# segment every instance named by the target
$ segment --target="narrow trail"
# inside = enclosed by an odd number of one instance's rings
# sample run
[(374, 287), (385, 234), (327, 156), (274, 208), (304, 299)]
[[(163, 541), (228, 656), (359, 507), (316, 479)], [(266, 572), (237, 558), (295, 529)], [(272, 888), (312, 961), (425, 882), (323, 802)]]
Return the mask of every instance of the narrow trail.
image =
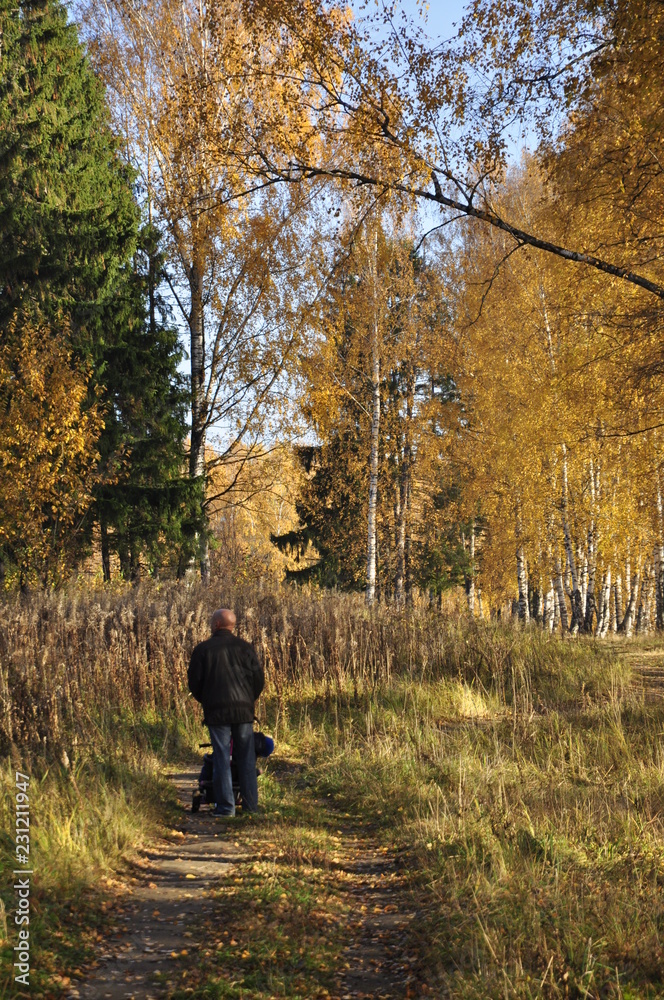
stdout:
[(171, 985), (170, 974), (179, 972), (180, 960), (199, 945), (191, 929), (193, 923), (212, 910), (215, 904), (210, 894), (220, 877), (244, 860), (244, 852), (232, 842), (222, 840), (209, 817), (190, 813), (191, 791), (198, 772), (192, 771), (168, 775), (175, 785), (182, 808), (182, 821), (170, 839), (155, 845), (152, 850), (144, 851), (127, 888), (130, 895), (121, 921), (126, 924), (126, 931), (100, 941), (97, 970), (80, 988), (70, 990), (69, 997), (76, 1000), (154, 1000), (168, 995)]
[[(220, 911), (219, 891), (226, 884), (239, 882), (257, 857), (269, 860), (277, 851), (268, 825), (219, 824), (204, 807), (198, 814), (191, 814), (191, 794), (198, 772), (193, 770), (169, 775), (176, 788), (182, 812), (179, 823), (169, 838), (143, 853), (126, 888), (128, 895), (121, 914), (108, 923), (115, 929), (119, 923), (125, 926), (111, 935), (102, 926), (96, 967), (85, 983), (69, 988), (68, 1000), (166, 1000), (176, 990), (186, 988), (188, 972), (200, 952), (203, 961), (204, 926)], [(339, 963), (334, 990), (326, 995), (332, 1000), (400, 1000), (421, 995), (415, 971), (415, 957), (408, 954), (408, 928), (417, 916), (396, 858), (374, 841), (370, 832), (328, 810), (323, 814), (335, 830), (337, 845), (332, 866), (342, 877), (341, 897), (349, 917), (342, 931), (347, 942)]]
[(413, 966), (415, 958), (408, 955), (407, 929), (416, 915), (408, 904), (402, 877), (395, 867), (394, 860), (381, 855), (375, 848), (367, 850), (366, 845), (351, 836), (344, 840), (344, 847), (348, 854), (344, 861), (345, 870), (353, 879), (348, 891), (356, 917), (353, 939), (344, 956), (348, 967), (340, 977), (341, 998), (378, 998), (385, 1000), (415, 996), (416, 977)]

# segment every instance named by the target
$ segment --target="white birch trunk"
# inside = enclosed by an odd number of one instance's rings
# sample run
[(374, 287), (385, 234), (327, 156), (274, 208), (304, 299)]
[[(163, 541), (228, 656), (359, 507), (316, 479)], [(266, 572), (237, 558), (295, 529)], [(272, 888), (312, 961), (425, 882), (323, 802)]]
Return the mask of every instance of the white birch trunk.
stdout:
[(518, 616), (521, 621), (528, 623), (530, 618), (528, 600), (528, 586), (525, 555), (522, 544), (517, 549), (516, 557), (517, 567), (518, 603)]
[(611, 590), (611, 567), (609, 566), (606, 571), (603, 583), (602, 592), (602, 610), (601, 621), (598, 625), (598, 633), (601, 638), (605, 638), (609, 631), (611, 615), (610, 612)]
[(556, 558), (556, 575), (555, 579), (558, 615), (562, 630), (567, 632), (568, 628), (568, 619), (564, 583), (563, 575), (561, 567), (560, 560)]
[(633, 631), (636, 603), (639, 589), (640, 573), (638, 569), (632, 581), (630, 573), (630, 585), (629, 597), (623, 621), (619, 630), (624, 633), (626, 637), (630, 637)]
[(563, 455), (563, 482), (562, 486), (563, 516), (563, 527), (567, 564), (571, 577), (571, 613), (570, 630), (573, 634), (577, 633), (583, 622), (583, 613), (584, 605), (580, 589), (569, 523), (568, 496), (567, 451), (564, 443), (562, 447)]
[(617, 632), (622, 624), (624, 616), (622, 586), (622, 578), (621, 574), (617, 574), (616, 583), (614, 589), (614, 632)]
[(552, 632), (554, 628), (555, 620), (555, 608), (556, 600), (553, 580), (549, 580), (549, 588), (544, 596), (543, 605), (543, 626), (547, 631)]
[[(586, 604), (588, 589), (588, 562), (587, 553), (583, 552), (581, 586), (581, 599), (584, 621), (585, 619)], [(579, 559), (581, 554), (579, 550)]]
[(646, 564), (642, 577), (638, 612), (636, 620), (636, 634), (639, 635), (645, 634), (650, 631), (650, 624), (652, 589), (652, 584), (654, 576), (653, 568), (648, 564)]
[(371, 605), (374, 601), (376, 594), (377, 530), (377, 505), (381, 406), (380, 391), (380, 351), (377, 294), (377, 231), (374, 240), (373, 281), (373, 296), (374, 302), (371, 351), (372, 361), (372, 410), (368, 517), (366, 602)]
[(554, 595), (555, 599), (554, 606), (554, 615), (553, 628), (555, 632), (559, 624), (561, 624), (560, 607), (560, 602), (558, 590), (554, 590)]

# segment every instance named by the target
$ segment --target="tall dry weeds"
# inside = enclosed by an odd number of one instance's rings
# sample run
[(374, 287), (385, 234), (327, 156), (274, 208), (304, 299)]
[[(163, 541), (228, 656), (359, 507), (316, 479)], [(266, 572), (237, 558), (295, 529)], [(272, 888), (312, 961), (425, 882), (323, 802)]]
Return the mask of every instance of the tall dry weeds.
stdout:
[(268, 688), (283, 705), (300, 691), (314, 687), (330, 696), (348, 691), (368, 697), (373, 688), (395, 676), (408, 676), (419, 682), (449, 675), (495, 695), (515, 712), (528, 714), (547, 687), (557, 702), (576, 695), (580, 684), (591, 694), (611, 681), (607, 655), (593, 644), (562, 643), (535, 630), (527, 632), (446, 615), (421, 607), (407, 614), (383, 607), (368, 610), (359, 596), (288, 587), (267, 589), (261, 583), (230, 586), (218, 583), (206, 591), (196, 582), (151, 583), (127, 589), (70, 589), (4, 600), (0, 607), (0, 753), (18, 747), (52, 754), (90, 739), (111, 725), (118, 713), (139, 713), (149, 710), (179, 718), (192, 714), (186, 676), (191, 648), (208, 634), (209, 613), (219, 604), (235, 607), (240, 634), (254, 641), (265, 664)]

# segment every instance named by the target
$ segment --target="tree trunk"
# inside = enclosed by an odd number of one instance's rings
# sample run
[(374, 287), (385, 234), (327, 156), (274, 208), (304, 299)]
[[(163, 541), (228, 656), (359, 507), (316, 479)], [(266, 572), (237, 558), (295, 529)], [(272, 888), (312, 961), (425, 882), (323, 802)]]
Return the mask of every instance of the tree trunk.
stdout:
[(201, 579), (206, 585), (209, 581), (210, 573), (209, 551), (205, 511), (205, 482), (206, 470), (205, 453), (207, 422), (207, 414), (205, 376), (205, 339), (203, 297), (203, 270), (196, 259), (192, 264), (189, 277), (191, 300), (191, 309), (189, 319), (190, 332), (191, 396), (191, 435), (189, 473), (191, 478), (200, 481), (203, 486), (201, 517), (201, 531), (197, 538)]
[(567, 632), (568, 628), (568, 619), (566, 602), (563, 575), (560, 561), (557, 557), (556, 562), (556, 579), (555, 579), (557, 599), (558, 612), (562, 630)]
[(111, 578), (110, 548), (109, 543), (107, 526), (105, 520), (100, 519), (101, 554), (103, 578), (104, 582), (110, 582)]
[(583, 603), (579, 583), (568, 517), (568, 486), (567, 463), (567, 449), (563, 443), (563, 481), (562, 490), (563, 524), (565, 547), (568, 565), (571, 577), (571, 615), (570, 630), (573, 634), (577, 633), (583, 622)]
[(407, 387), (406, 422), (401, 460), (398, 507), (399, 511), (399, 519), (397, 537), (397, 567), (395, 579), (395, 599), (398, 607), (403, 607), (405, 597), (406, 603), (412, 603), (412, 579), (409, 580), (410, 558), (410, 532), (409, 528), (412, 463), (411, 425), (412, 417), (412, 403), (410, 386)]
[[(475, 527), (473, 522), (468, 542), (469, 567), (469, 572), (464, 575), (464, 581), (467, 603), (468, 612), (473, 616), (475, 612), (475, 575), (474, 570), (475, 548)], [(465, 533), (463, 539), (464, 549), (466, 545)]]
[(518, 605), (518, 616), (519, 620), (527, 624), (529, 620), (528, 587), (525, 554), (522, 544), (517, 549), (516, 557), (517, 565)]
[(614, 589), (614, 615), (615, 619), (613, 632), (617, 632), (623, 620), (624, 615), (622, 589), (622, 579), (621, 574), (617, 574), (616, 583)]
[(577, 554), (582, 566), (581, 579), (581, 585), (580, 589), (581, 593), (581, 602), (583, 619), (585, 619), (585, 614), (588, 586), (588, 562), (587, 553), (583, 551), (583, 559), (582, 556), (582, 550), (580, 545)]
[(628, 637), (632, 635), (634, 620), (634, 616), (639, 587), (640, 572), (637, 570), (630, 588), (628, 603), (626, 608), (624, 617), (618, 630), (623, 633)]
[(605, 638), (609, 630), (610, 624), (610, 610), (611, 588), (611, 567), (609, 566), (606, 571), (603, 582), (601, 597), (601, 613), (598, 623), (598, 634), (601, 638)]
[(546, 631), (552, 632), (554, 628), (555, 616), (555, 606), (556, 600), (554, 587), (552, 579), (549, 582), (549, 588), (544, 596), (543, 607), (543, 626)]
[(583, 631), (588, 634), (592, 633), (593, 625), (593, 619), (596, 613), (599, 626), (599, 613), (596, 602), (595, 593), (597, 558), (597, 545), (596, 533), (594, 523), (592, 523), (588, 533), (588, 557), (586, 561), (587, 569), (587, 582), (584, 606), (585, 609)]
[(647, 564), (643, 572), (638, 612), (636, 622), (636, 635), (646, 634), (650, 629), (651, 605), (651, 583), (654, 575), (649, 564)]
[(372, 391), (373, 405), (371, 431), (369, 498), (367, 548), (367, 569), (366, 602), (371, 605), (376, 597), (377, 519), (378, 469), (379, 465), (379, 439), (381, 410), (380, 387), (380, 360), (378, 318), (374, 314), (374, 320), (372, 342)]

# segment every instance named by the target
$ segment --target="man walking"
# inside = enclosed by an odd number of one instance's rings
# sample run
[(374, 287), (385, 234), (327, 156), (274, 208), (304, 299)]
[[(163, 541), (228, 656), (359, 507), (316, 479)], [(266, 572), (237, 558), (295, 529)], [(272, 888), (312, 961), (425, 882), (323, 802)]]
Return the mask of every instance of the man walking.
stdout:
[(233, 634), (237, 618), (231, 609), (218, 609), (212, 615), (211, 624), (212, 636), (194, 647), (188, 672), (189, 689), (194, 697), (202, 704), (204, 712), (204, 724), (208, 726), (213, 748), (213, 783), (216, 806), (213, 814), (219, 816), (234, 816), (235, 808), (230, 764), (231, 738), (233, 742), (233, 757), (237, 764), (243, 812), (255, 812), (258, 807), (256, 760), (253, 733), (254, 704), (264, 687), (264, 674), (253, 645)]

